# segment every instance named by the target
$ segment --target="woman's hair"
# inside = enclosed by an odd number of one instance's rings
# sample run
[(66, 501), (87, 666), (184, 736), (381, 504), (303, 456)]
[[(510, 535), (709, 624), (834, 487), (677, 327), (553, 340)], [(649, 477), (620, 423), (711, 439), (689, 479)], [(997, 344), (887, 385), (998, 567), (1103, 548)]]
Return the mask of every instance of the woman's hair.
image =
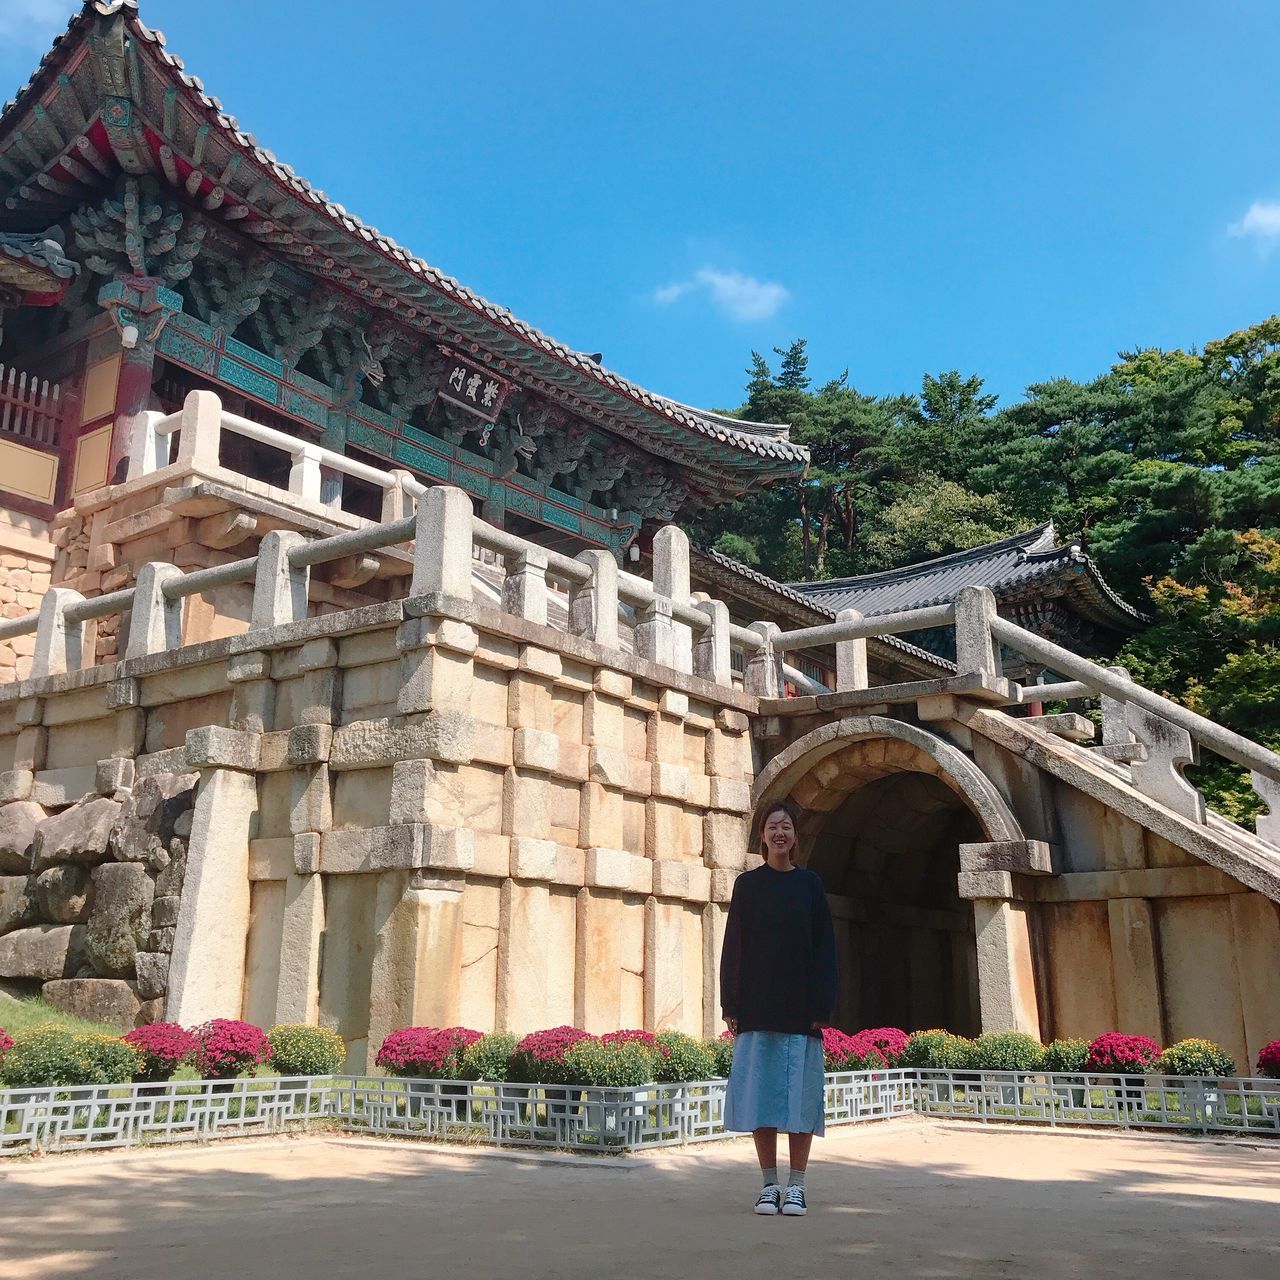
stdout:
[(798, 836), (800, 823), (800, 809), (789, 797), (779, 799), (771, 803), (759, 813), (755, 833), (755, 840), (758, 854), (763, 857), (767, 857), (767, 853), (764, 848), (763, 837), (764, 828), (772, 815), (778, 812), (784, 812), (790, 818)]

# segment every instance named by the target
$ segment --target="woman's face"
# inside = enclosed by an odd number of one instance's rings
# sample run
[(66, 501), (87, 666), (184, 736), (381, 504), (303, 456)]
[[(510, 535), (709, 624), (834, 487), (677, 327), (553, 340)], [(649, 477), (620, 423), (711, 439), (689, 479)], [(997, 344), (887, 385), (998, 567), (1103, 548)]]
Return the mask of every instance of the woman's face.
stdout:
[(771, 854), (780, 857), (788, 857), (793, 853), (797, 840), (795, 828), (790, 815), (784, 810), (780, 809), (768, 814), (762, 832), (762, 839), (767, 857)]

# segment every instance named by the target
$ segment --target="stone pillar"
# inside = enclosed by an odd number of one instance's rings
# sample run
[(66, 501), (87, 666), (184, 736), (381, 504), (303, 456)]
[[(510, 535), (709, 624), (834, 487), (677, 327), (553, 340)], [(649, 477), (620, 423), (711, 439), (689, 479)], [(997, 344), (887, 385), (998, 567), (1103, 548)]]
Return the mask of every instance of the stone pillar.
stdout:
[(457, 1024), (463, 937), (462, 897), (466, 879), (461, 875), (419, 874), (405, 888), (402, 875), (391, 873), (380, 877), (376, 909), (377, 934), (373, 961), (368, 1045), (371, 1059), (389, 1032), (405, 1026), (451, 1026)]
[(967, 889), (962, 884), (962, 894), (974, 900), (981, 1022), (983, 1031), (1018, 1030), (1040, 1037), (1040, 1022), (1031, 939), (1031, 924), (1028, 905), (1012, 899), (1011, 875), (1003, 872), (985, 873), (991, 884), (982, 887), (973, 882), (979, 873), (968, 873), (972, 879)]
[(646, 1028), (654, 1032), (667, 1028), (682, 1029), (684, 1010), (684, 949), (683, 904), (649, 897), (645, 904), (644, 1020)]
[(990, 589), (983, 587), (964, 587), (958, 593), (955, 600), (955, 634), (957, 671), (960, 676), (983, 675), (998, 677), (1002, 674), (999, 645), (991, 631), (991, 623), (997, 614), (996, 600)]
[(728, 608), (724, 602), (716, 600), (698, 602), (697, 607), (710, 617), (710, 625), (703, 630), (694, 646), (693, 659), (693, 671), (695, 675), (721, 685), (730, 685), (732, 681), (731, 648), (729, 631), (730, 619)]
[(307, 541), (300, 532), (287, 531), (270, 531), (260, 542), (252, 606), (251, 627), (255, 629), (276, 626), (306, 620), (308, 610), (309, 569), (305, 566), (295, 568), (289, 564), (289, 552)]
[(159, 562), (147, 562), (139, 568), (124, 657), (128, 659), (164, 652), (180, 647), (182, 640), (183, 603), (181, 599), (169, 600), (164, 593), (164, 584), (182, 576), (182, 571), (175, 565)]
[(1112, 899), (1107, 902), (1118, 1028), (1129, 1033), (1146, 1035), (1164, 1044), (1163, 1007), (1155, 921), (1150, 901), (1140, 898)]
[(570, 631), (608, 648), (617, 648), (619, 644), (618, 621), (618, 567), (611, 553), (599, 550), (587, 550), (576, 558), (589, 569), (591, 576), (587, 583), (573, 586), (570, 596), (569, 621)]
[(509, 879), (502, 884), (500, 901), (495, 1022), (497, 1029), (524, 1033), (544, 1026), (550, 985), (551, 913), (549, 884), (544, 883), (522, 883)]
[[(866, 689), (868, 685), (867, 640), (863, 638), (837, 642), (835, 647), (837, 669), (836, 690), (841, 691)], [(848, 608), (837, 612), (837, 622), (861, 622), (864, 616), (856, 609)]]
[(286, 880), (275, 1018), (277, 1022), (295, 1022), (315, 1025), (318, 1021), (321, 944), (324, 928), (324, 906), (322, 880), (319, 874), (290, 874)]
[(252, 822), (257, 810), (257, 784), (253, 773), (216, 768), (202, 771), (194, 810), (184, 882), (171, 959), (166, 1019), (190, 1026), (217, 1017), (240, 1017), (250, 913), (249, 844)]
[(618, 893), (598, 888), (584, 888), (578, 893), (575, 971), (575, 1024), (595, 1035), (617, 1029), (621, 1024), (622, 957), (620, 952), (623, 903)]
[(414, 566), (409, 595), (413, 597), (429, 594), (441, 594), (470, 601), (472, 597), (473, 510), (470, 499), (462, 489), (446, 486), (429, 488), (419, 501), (415, 534)]
[[(690, 553), (688, 536), (676, 525), (666, 525), (654, 535), (652, 552), (653, 578), (652, 584), (655, 595), (677, 605), (687, 605), (690, 600)], [(669, 608), (655, 622), (666, 627), (670, 633), (671, 664), (684, 673), (692, 671), (692, 630), (688, 625), (671, 621)], [(662, 658), (654, 658), (658, 661), (669, 661)], [(639, 647), (640, 635), (638, 631), (637, 642)]]
[(777, 698), (783, 696), (782, 659), (781, 653), (774, 648), (774, 641), (781, 629), (776, 624), (768, 622), (752, 623), (749, 629), (758, 633), (764, 642), (761, 648), (747, 654), (744, 684), (747, 691), (761, 698)]

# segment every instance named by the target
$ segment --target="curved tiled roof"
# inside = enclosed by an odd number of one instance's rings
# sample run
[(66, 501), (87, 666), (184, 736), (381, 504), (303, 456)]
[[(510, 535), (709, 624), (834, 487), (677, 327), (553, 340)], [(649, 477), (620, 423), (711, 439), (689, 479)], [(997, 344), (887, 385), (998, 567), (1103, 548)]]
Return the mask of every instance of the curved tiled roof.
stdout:
[(1135, 631), (1145, 617), (1120, 597), (1104, 580), (1095, 562), (1076, 545), (1058, 546), (1052, 521), (993, 543), (892, 570), (819, 582), (793, 584), (793, 589), (835, 611), (852, 607), (869, 616), (950, 602), (964, 586), (986, 586), (999, 597), (1064, 578), (1077, 589), (1091, 614), (1104, 624)]
[(789, 441), (787, 424), (750, 424), (686, 406), (650, 391), (601, 366), (588, 355), (559, 342), (472, 291), (353, 215), (280, 161), (225, 111), (219, 100), (206, 92), (201, 80), (187, 72), (181, 59), (166, 49), (163, 33), (147, 27), (137, 15), (137, 0), (89, 0), (43, 58), (37, 71), (0, 113), (0, 130), (52, 61), (63, 42), (95, 14), (106, 17), (125, 15), (133, 31), (153, 49), (214, 119), (219, 129), (242, 151), (248, 153), (280, 183), (317, 208), (353, 238), (359, 239), (434, 288), (511, 333), (525, 345), (545, 352), (587, 378), (631, 400), (661, 418), (741, 452), (774, 462), (788, 473), (800, 473), (808, 463), (808, 450)]
[(0, 255), (11, 261), (62, 281), (68, 280), (80, 271), (79, 264), (67, 258), (62, 243), (48, 233), (25, 234), (0, 232)]

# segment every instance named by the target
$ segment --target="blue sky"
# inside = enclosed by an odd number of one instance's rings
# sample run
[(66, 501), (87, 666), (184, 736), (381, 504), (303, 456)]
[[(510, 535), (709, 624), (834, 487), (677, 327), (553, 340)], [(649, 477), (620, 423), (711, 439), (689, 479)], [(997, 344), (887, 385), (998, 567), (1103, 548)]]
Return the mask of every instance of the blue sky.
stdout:
[[(305, 0), (143, 0), (142, 15), (249, 132), (340, 203), (486, 296), (645, 385), (687, 402), (722, 407), (740, 403), (749, 352), (807, 336), (817, 377), (849, 369), (853, 384), (875, 393), (917, 388), (923, 371), (979, 372), (1006, 402), (1035, 379), (1101, 373), (1120, 347), (1197, 345), (1280, 309), (1280, 183), (1274, 125), (1280, 26), (1269, 3), (1109, 3), (765, 3), (761, 0), (569, 0), (453, 5), (384, 0), (338, 5)], [(73, 7), (69, 0), (0, 0), (0, 97), (24, 81)]]

